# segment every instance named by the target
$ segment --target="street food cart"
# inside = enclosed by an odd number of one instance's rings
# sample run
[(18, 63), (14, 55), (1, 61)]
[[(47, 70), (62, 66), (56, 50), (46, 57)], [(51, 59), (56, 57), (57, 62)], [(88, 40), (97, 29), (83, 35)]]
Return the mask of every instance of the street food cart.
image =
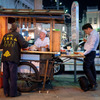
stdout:
[[(61, 33), (62, 32), (53, 30), (55, 28), (55, 24), (63, 24), (64, 22), (64, 11), (60, 10), (33, 10), (27, 9), (29, 10), (15, 9), (0, 9), (0, 43), (5, 33), (9, 32), (9, 24), (13, 23), (14, 22), (18, 24), (19, 24), (20, 28), (22, 28), (24, 23), (25, 28), (29, 28), (34, 29), (32, 30), (31, 31), (35, 33), (34, 36), (37, 37), (36, 30), (34, 30), (37, 26), (35, 25), (38, 23), (49, 23), (50, 25), (50, 32), (49, 36), (50, 40), (50, 51), (21, 51), (21, 59), (20, 63), (18, 67), (18, 89), (21, 91), (30, 91), (37, 87), (39, 82), (43, 82), (43, 85), (42, 90), (45, 90), (45, 84), (47, 80), (52, 80), (53, 78), (53, 67), (54, 62), (53, 55), (58, 54), (60, 51), (60, 41)], [(74, 77), (75, 75), (74, 80), (76, 83), (76, 58), (79, 56), (60, 56), (63, 57), (70, 58), (74, 59)], [(80, 55), (79, 57), (81, 57)]]
[(37, 23), (49, 23), (50, 25), (50, 32), (49, 36), (50, 40), (50, 51), (22, 51), (21, 54), (21, 61), (18, 68), (18, 89), (21, 91), (30, 91), (38, 85), (38, 81), (39, 82), (43, 81), (43, 91), (45, 88), (45, 83), (47, 79), (53, 79), (53, 62), (52, 55), (56, 54), (60, 52), (60, 31), (53, 31), (54, 28), (56, 23), (63, 24), (64, 22), (64, 11), (60, 10), (33, 10), (27, 9), (29, 10), (19, 9), (0, 9), (0, 43), (5, 33), (9, 32), (10, 27), (9, 23), (10, 24), (14, 22), (18, 24), (19, 24), (20, 28), (22, 28), (24, 23), (25, 28), (29, 28), (33, 29), (35, 38), (37, 36), (35, 28)]

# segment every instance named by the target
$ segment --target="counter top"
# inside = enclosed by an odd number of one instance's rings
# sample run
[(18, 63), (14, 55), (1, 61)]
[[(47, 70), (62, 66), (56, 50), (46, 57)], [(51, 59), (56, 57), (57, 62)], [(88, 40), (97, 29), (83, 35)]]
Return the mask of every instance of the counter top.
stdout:
[[(56, 52), (44, 51), (32, 51), (24, 50), (26, 51), (21, 51), (22, 55), (23, 53), (28, 54), (33, 54), (31, 53), (40, 54), (58, 54), (60, 52)], [(0, 49), (0, 51), (3, 51), (3, 49)]]
[(26, 53), (31, 54), (33, 53), (38, 54), (58, 54), (58, 52), (54, 52), (46, 51), (21, 51), (21, 53), (25, 53), (28, 54)]
[(61, 57), (65, 57), (72, 58), (76, 58), (81, 57), (79, 58), (84, 58), (86, 57), (79, 54), (70, 54), (72, 55), (61, 54), (60, 58)]

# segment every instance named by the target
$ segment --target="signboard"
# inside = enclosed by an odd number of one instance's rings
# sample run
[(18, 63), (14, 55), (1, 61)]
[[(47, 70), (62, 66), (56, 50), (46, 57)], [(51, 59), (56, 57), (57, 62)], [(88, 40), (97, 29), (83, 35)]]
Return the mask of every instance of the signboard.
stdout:
[(72, 42), (72, 46), (74, 51), (76, 50), (74, 49), (78, 46), (79, 40), (79, 5), (77, 1), (75, 1), (72, 3), (71, 12), (71, 28)]

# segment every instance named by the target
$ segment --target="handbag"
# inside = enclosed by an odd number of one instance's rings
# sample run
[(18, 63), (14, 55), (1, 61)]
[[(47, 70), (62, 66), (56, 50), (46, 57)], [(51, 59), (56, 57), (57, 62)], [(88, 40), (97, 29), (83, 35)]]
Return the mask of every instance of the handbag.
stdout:
[(78, 78), (79, 86), (80, 84), (81, 89), (85, 92), (89, 90), (89, 84), (88, 79), (84, 76), (82, 76)]

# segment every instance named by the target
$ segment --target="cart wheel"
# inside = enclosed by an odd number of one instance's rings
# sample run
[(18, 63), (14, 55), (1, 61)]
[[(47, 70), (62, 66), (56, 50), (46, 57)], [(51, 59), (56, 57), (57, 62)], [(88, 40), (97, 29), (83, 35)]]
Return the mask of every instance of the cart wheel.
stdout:
[(63, 73), (64, 69), (65, 66), (62, 64), (58, 65), (60, 64), (57, 63), (62, 62), (64, 61), (58, 57), (55, 57), (53, 58), (55, 62), (54, 63), (54, 75), (60, 74)]
[(38, 87), (38, 83), (35, 81), (38, 80), (39, 73), (38, 72), (37, 68), (32, 64), (28, 62), (20, 62), (19, 66), (18, 67), (18, 77), (17, 86), (19, 91), (23, 92), (27, 92), (32, 91), (32, 90), (37, 88)]
[(63, 64), (59, 65), (58, 64), (54, 64), (54, 74), (56, 75), (62, 73), (64, 69), (64, 65)]

